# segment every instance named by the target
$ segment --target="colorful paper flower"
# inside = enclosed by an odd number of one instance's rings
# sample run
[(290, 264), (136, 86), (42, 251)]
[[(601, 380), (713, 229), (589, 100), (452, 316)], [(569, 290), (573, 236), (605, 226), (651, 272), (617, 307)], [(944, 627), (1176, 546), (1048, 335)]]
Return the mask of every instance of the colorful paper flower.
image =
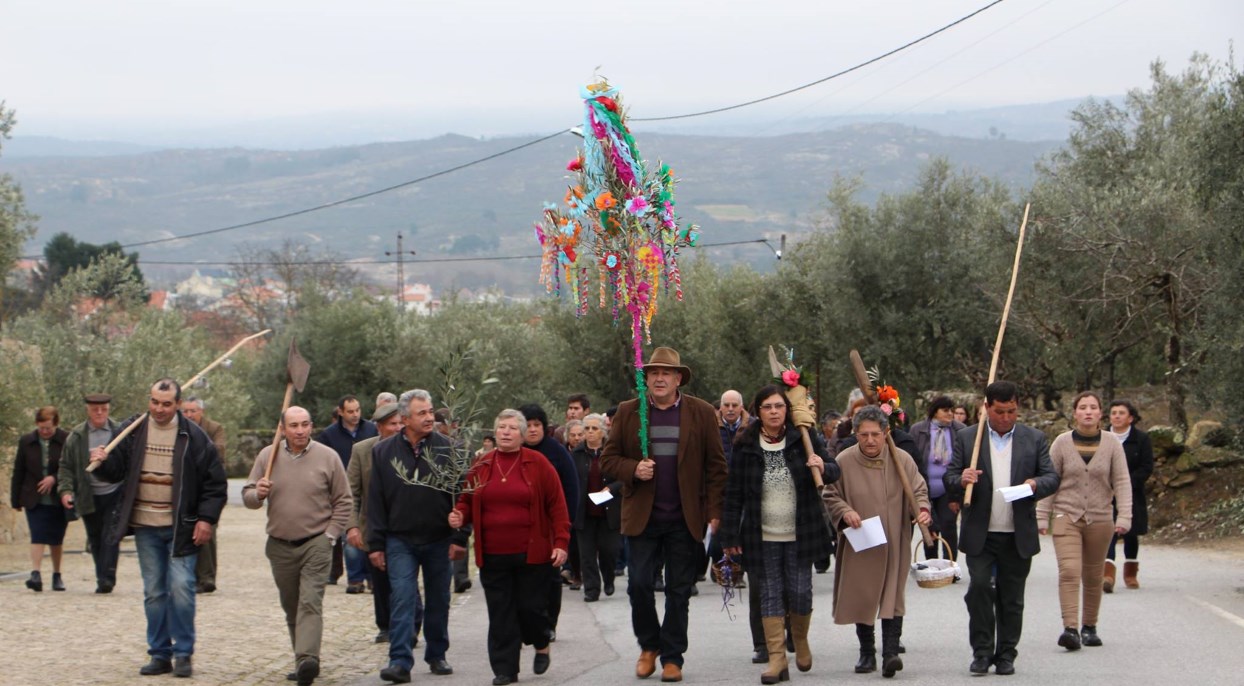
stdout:
[(899, 393), (891, 386), (887, 385), (883, 385), (877, 388), (877, 398), (879, 402), (889, 404), (896, 408), (899, 404)]
[(635, 216), (641, 216), (647, 213), (650, 208), (648, 201), (643, 195), (636, 195), (627, 199), (625, 206), (628, 213)]
[(581, 171), (583, 167), (583, 157), (577, 157), (568, 163), (566, 169), (573, 172)]
[(615, 207), (617, 203), (612, 193), (608, 191), (604, 191), (595, 198), (595, 207), (599, 210), (603, 211)]
[(792, 388), (799, 385), (800, 375), (795, 369), (787, 369), (781, 373), (781, 380), (788, 386)]
[(601, 258), (601, 265), (610, 271), (615, 271), (620, 268), (622, 261), (620, 256), (615, 252), (609, 251)]

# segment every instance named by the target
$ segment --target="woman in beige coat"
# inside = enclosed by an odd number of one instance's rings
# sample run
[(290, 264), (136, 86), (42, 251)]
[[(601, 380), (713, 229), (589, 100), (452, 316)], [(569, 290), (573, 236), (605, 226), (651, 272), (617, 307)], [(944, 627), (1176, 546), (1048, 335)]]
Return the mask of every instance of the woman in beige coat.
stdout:
[[(885, 438), (890, 425), (887, 416), (876, 406), (867, 406), (856, 412), (852, 420), (858, 443), (839, 454), (836, 459), (841, 471), (841, 479), (825, 488), (824, 500), (839, 533), (833, 602), (834, 621), (838, 624), (855, 624), (860, 644), (860, 658), (854, 668), (857, 673), (876, 671), (875, 622), (877, 617), (882, 618), (882, 676), (891, 677), (904, 667), (898, 653), (905, 610), (905, 587), (909, 572), (908, 552), (912, 542), (912, 527), (899, 475)], [(917, 522), (927, 525), (931, 522), (927, 486), (911, 456), (899, 449), (897, 457), (911, 485), (919, 511)], [(845, 528), (859, 528), (864, 520), (879, 515), (887, 543), (858, 552), (846, 541)]]
[[(1097, 393), (1087, 391), (1077, 395), (1073, 401), (1075, 428), (1058, 436), (1051, 445), (1050, 458), (1061, 479), (1059, 490), (1055, 494), (1040, 501), (1037, 507), (1038, 528), (1041, 534), (1051, 530), (1059, 569), (1059, 598), (1065, 630), (1057, 643), (1069, 651), (1079, 650), (1082, 645), (1094, 647), (1103, 645), (1096, 630), (1103, 589), (1103, 574), (1107, 549), (1113, 536), (1130, 530), (1132, 511), (1132, 491), (1126, 456), (1120, 442), (1112, 432), (1101, 431), (1102, 403)], [(1112, 511), (1112, 500), (1117, 503), (1117, 520)]]

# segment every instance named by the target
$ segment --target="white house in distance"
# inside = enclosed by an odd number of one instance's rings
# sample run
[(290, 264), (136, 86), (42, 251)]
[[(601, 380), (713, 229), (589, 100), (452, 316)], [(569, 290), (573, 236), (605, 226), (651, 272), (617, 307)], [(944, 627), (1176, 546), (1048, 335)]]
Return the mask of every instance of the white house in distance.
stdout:
[(429, 314), (439, 307), (440, 302), (434, 298), (432, 287), (428, 284), (416, 283), (407, 284), (401, 296), (399, 304), (404, 311), (425, 315)]

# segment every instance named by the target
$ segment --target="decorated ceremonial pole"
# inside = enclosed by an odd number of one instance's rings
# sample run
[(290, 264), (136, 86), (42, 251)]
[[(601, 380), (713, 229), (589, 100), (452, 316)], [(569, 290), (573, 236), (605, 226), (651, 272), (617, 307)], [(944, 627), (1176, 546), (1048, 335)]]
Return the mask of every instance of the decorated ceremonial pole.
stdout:
[[(658, 162), (654, 172), (642, 157), (628, 128), (619, 92), (603, 78), (581, 90), (584, 105), (583, 150), (566, 167), (573, 175), (562, 205), (546, 203), (542, 221), (535, 224), (536, 236), (544, 252), (540, 280), (549, 292), (560, 294), (562, 277), (570, 291), (578, 317), (586, 313), (593, 298), (601, 308), (611, 308), (615, 323), (625, 317), (630, 323), (640, 426), (639, 440), (645, 459), (649, 455), (647, 393), (643, 369), (643, 342), (651, 343), (651, 322), (657, 311), (659, 289), (672, 287), (678, 301), (683, 297), (678, 260), (678, 249), (696, 245), (700, 231), (696, 225), (680, 227), (674, 212), (674, 170)], [(595, 284), (598, 297), (589, 294)]]
[[(779, 363), (774, 348), (769, 346), (769, 358), (771, 373), (787, 387), (787, 398), (791, 406), (790, 411), (792, 422), (799, 428), (806, 455), (810, 457), (815, 454), (808, 428), (816, 426), (816, 417), (809, 406), (807, 388), (800, 383), (802, 374), (793, 362), (793, 351), (787, 350), (788, 363), (785, 367)], [(816, 488), (820, 490), (824, 488), (822, 470), (814, 467), (809, 467)]]
[[(1018, 272), (1030, 207), (1028, 202), (1025, 209), (1018, 235), (1018, 240), (1011, 274), (1011, 278), (999, 328), (993, 349), (986, 387), (995, 381), (1002, 343), (1017, 281)], [(978, 424), (969, 467), (973, 470), (977, 469), (981, 444), (987, 421), (986, 404), (982, 401), (978, 410)], [(963, 507), (970, 507), (975, 483), (966, 485), (963, 503)]]
[[(244, 338), (202, 370), (197, 373), (181, 386), (187, 389), (212, 370), (221, 364), (244, 345), (250, 341), (271, 333), (271, 329), (266, 329), (262, 331)], [(127, 427), (110, 441), (104, 448), (104, 455), (108, 454), (123, 440), (148, 418), (148, 413), (144, 412), (132, 421)], [(92, 462), (86, 468), (86, 472), (93, 472), (101, 462)]]
[[(913, 521), (919, 516), (919, 510), (910, 481), (903, 466), (899, 463), (898, 449), (889, 430), (885, 434), (888, 449), (903, 490), (904, 498)], [(870, 381), (861, 357), (857, 350), (853, 349), (849, 352), (852, 369), (858, 385), (868, 404), (876, 404), (877, 396)], [(918, 524), (925, 546), (930, 547), (935, 544), (935, 540), (927, 525)]]
[(296, 339), (291, 338), (286, 367), (287, 381), (281, 410), (271, 446), (272, 450), (265, 470), (264, 479), (270, 479), (272, 469), (277, 457), (280, 440), (283, 434), (283, 418), (291, 403), (293, 391), (302, 392), (308, 377), (310, 366), (299, 353), (296, 344)]

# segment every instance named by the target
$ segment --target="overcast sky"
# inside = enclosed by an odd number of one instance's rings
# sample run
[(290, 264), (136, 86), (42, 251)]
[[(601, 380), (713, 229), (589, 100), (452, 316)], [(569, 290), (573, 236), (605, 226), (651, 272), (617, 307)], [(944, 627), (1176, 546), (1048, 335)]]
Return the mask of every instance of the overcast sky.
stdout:
[[(554, 0), (131, 0), (6, 0), (0, 7), (0, 98), (19, 112), (19, 133), (84, 138), (114, 137), (145, 128), (211, 127), (247, 121), (331, 113), (388, 113), (420, 123), (422, 133), (527, 133), (572, 123), (579, 117), (578, 88), (598, 70), (621, 89), (634, 117), (671, 115), (736, 103), (813, 81), (888, 51), (988, 4), (989, 0), (635, 0), (595, 3)], [(1119, 94), (1148, 84), (1148, 63), (1159, 58), (1181, 70), (1194, 50), (1222, 59), (1244, 24), (1244, 3), (1239, 0), (1009, 0), (901, 55), (796, 95), (715, 117), (717, 122), (768, 121), (849, 113), (929, 112)]]

